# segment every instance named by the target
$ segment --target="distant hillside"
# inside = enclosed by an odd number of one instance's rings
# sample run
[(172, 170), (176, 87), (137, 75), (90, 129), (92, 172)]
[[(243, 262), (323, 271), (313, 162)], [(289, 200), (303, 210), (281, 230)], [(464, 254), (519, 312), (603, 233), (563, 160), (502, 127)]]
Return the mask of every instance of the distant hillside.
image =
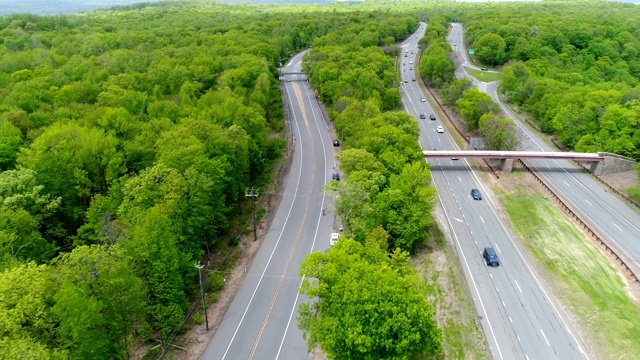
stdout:
[(108, 8), (116, 6), (127, 5), (143, 2), (157, 2), (163, 0), (148, 0), (144, 1), (140, 0), (0, 0), (0, 15), (4, 16), (17, 13), (31, 13), (41, 15), (54, 15), (75, 13), (102, 8)]

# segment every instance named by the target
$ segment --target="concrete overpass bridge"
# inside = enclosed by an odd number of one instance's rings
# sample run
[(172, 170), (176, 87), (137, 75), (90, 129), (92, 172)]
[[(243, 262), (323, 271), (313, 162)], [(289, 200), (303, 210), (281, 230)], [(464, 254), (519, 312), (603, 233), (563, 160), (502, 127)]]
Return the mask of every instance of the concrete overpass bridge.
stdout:
[[(606, 165), (611, 164), (612, 169), (617, 169), (623, 167), (630, 169), (630, 164), (634, 162), (633, 159), (622, 157), (618, 155), (605, 153), (554, 152), (522, 151), (499, 151), (477, 150), (436, 150), (432, 151), (423, 151), (424, 158), (472, 158), (495, 159), (501, 160), (502, 166), (502, 171), (506, 173), (511, 172), (514, 159), (564, 159), (590, 163), (590, 171), (597, 175), (605, 173), (617, 172), (623, 170), (611, 171), (607, 171)], [(621, 161), (625, 163), (625, 166), (621, 166)]]

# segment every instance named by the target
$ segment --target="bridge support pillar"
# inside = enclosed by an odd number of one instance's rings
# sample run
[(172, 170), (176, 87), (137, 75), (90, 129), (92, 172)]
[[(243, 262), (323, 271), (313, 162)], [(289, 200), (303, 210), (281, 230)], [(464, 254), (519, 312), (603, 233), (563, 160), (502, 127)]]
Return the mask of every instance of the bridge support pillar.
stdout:
[(604, 162), (599, 162), (593, 161), (595, 162), (590, 162), (590, 172), (595, 175), (597, 176), (602, 175)]
[(512, 172), (513, 164), (513, 159), (502, 159), (501, 162), (501, 169), (503, 173), (510, 173)]

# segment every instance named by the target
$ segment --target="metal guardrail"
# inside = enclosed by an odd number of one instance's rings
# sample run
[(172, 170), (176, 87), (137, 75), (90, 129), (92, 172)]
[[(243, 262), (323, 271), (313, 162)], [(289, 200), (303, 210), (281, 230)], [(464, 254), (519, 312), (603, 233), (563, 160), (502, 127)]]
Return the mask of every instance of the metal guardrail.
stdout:
[(619, 265), (623, 267), (631, 279), (637, 283), (640, 283), (638, 276), (617, 253), (590, 228), (574, 211), (559, 198), (551, 188), (526, 165), (521, 159), (518, 160), (525, 170), (533, 176), (536, 180), (554, 199), (562, 208), (568, 214), (583, 227), (592, 238), (613, 257), (615, 258)]

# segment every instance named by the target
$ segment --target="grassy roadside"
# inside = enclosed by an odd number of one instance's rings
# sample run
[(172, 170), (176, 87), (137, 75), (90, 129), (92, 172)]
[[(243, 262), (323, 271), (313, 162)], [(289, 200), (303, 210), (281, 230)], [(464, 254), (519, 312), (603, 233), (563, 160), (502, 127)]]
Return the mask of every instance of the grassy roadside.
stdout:
[(490, 72), (472, 69), (472, 68), (465, 67), (466, 72), (478, 80), (484, 82), (491, 82), (499, 80), (499, 76), (500, 74), (496, 72)]
[(563, 304), (576, 320), (585, 338), (586, 343), (599, 359), (618, 359), (631, 358), (640, 353), (640, 304), (631, 299), (626, 284), (607, 258), (574, 226), (555, 205), (536, 191), (536, 187), (526, 183), (526, 177), (521, 174), (515, 173), (509, 176), (513, 185), (505, 188), (504, 184), (493, 189), (509, 217), (512, 226), (522, 242), (543, 270), (543, 275)]
[(435, 245), (429, 250), (425, 249), (415, 255), (412, 259), (412, 265), (416, 268), (423, 278), (430, 302), (435, 307), (437, 324), (443, 330), (443, 346), (445, 359), (487, 359), (485, 340), (476, 320), (476, 313), (468, 287), (465, 282), (461, 266), (454, 249), (451, 244), (446, 241), (439, 229), (435, 229)]

